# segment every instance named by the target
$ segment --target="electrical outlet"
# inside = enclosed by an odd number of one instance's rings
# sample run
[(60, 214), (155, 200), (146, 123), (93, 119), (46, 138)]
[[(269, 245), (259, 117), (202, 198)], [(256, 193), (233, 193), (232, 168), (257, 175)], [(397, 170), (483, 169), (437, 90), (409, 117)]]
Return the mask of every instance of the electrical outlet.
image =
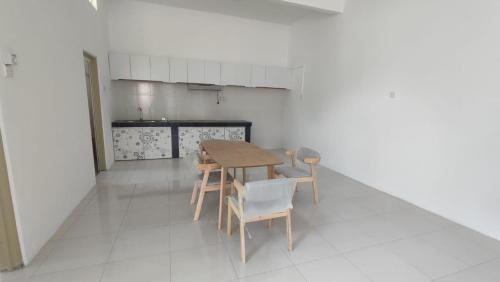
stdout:
[(396, 92), (392, 91), (389, 93), (389, 98), (394, 99), (396, 98)]

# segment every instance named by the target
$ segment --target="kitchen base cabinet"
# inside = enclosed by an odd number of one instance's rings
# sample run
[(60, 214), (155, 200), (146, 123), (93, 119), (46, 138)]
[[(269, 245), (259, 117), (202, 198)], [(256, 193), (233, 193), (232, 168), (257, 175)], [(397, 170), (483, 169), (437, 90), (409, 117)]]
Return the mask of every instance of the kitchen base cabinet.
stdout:
[(148, 159), (171, 158), (172, 154), (171, 127), (152, 127), (148, 128), (130, 127), (124, 127), (122, 128), (113, 128), (113, 136), (115, 160), (133, 160)]
[(117, 121), (112, 124), (115, 160), (135, 160), (148, 159), (181, 158), (185, 157), (191, 153), (199, 152), (200, 144), (202, 140), (220, 139), (221, 140), (237, 140), (250, 142), (250, 134), (251, 122), (245, 121), (155, 121), (154, 123), (146, 121)]
[(141, 144), (141, 138), (142, 128), (129, 127), (127, 128), (113, 128), (113, 136), (115, 160), (125, 160), (140, 159), (144, 159), (144, 151)]
[(199, 148), (202, 137), (202, 128), (194, 127), (180, 127), (179, 130), (179, 157), (183, 158), (192, 153), (199, 152)]
[(143, 128), (141, 140), (143, 145), (145, 159), (172, 158), (172, 152), (171, 127), (151, 127), (149, 128)]

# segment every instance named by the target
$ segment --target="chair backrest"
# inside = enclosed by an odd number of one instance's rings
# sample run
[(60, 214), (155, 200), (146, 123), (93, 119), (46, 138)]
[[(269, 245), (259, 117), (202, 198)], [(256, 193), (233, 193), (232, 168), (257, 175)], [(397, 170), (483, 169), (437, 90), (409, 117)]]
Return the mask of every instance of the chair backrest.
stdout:
[(245, 185), (245, 195), (244, 193), (245, 204), (252, 203), (267, 203), (272, 204), (275, 209), (284, 210), (292, 208), (292, 201), (296, 183), (296, 179), (286, 178), (281, 178), (277, 179), (265, 180), (260, 181), (248, 182)]
[(297, 151), (296, 156), (296, 157), (300, 162), (305, 163), (305, 159), (308, 158), (321, 158), (320, 153), (312, 149), (304, 147), (302, 147)]

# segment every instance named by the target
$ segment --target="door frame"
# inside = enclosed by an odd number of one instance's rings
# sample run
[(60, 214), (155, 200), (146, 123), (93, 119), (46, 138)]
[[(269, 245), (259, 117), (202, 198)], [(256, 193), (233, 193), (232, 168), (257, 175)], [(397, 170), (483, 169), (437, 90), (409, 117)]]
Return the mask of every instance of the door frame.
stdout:
[[(106, 162), (104, 137), (104, 133), (102, 123), (102, 117), (100, 95), (100, 90), (98, 74), (97, 57), (86, 51), (83, 51), (84, 66), (85, 68), (85, 61), (87, 58), (90, 62), (91, 88), (91, 99), (86, 99), (92, 101), (92, 105), (88, 105), (86, 106), (91, 107), (93, 115), (92, 119), (89, 122), (93, 121), (93, 124), (89, 125), (93, 128), (95, 136), (97, 156), (97, 172), (106, 170)], [(87, 88), (87, 95), (89, 93)]]
[(8, 270), (12, 270), (23, 266), (23, 261), (18, 234), (13, 204), (9, 178), (3, 142), (3, 134), (0, 128), (0, 225), (0, 238), (6, 243), (5, 246), (0, 248), (0, 271)]

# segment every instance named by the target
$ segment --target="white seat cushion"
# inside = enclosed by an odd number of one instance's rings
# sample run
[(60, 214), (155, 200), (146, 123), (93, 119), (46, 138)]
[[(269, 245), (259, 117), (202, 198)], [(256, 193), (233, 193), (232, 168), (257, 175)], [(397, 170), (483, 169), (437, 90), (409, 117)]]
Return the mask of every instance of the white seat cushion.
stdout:
[(306, 177), (311, 176), (309, 171), (306, 170), (301, 168), (296, 167), (284, 166), (279, 166), (275, 168), (275, 170), (278, 175), (282, 175), (288, 178), (295, 178)]

